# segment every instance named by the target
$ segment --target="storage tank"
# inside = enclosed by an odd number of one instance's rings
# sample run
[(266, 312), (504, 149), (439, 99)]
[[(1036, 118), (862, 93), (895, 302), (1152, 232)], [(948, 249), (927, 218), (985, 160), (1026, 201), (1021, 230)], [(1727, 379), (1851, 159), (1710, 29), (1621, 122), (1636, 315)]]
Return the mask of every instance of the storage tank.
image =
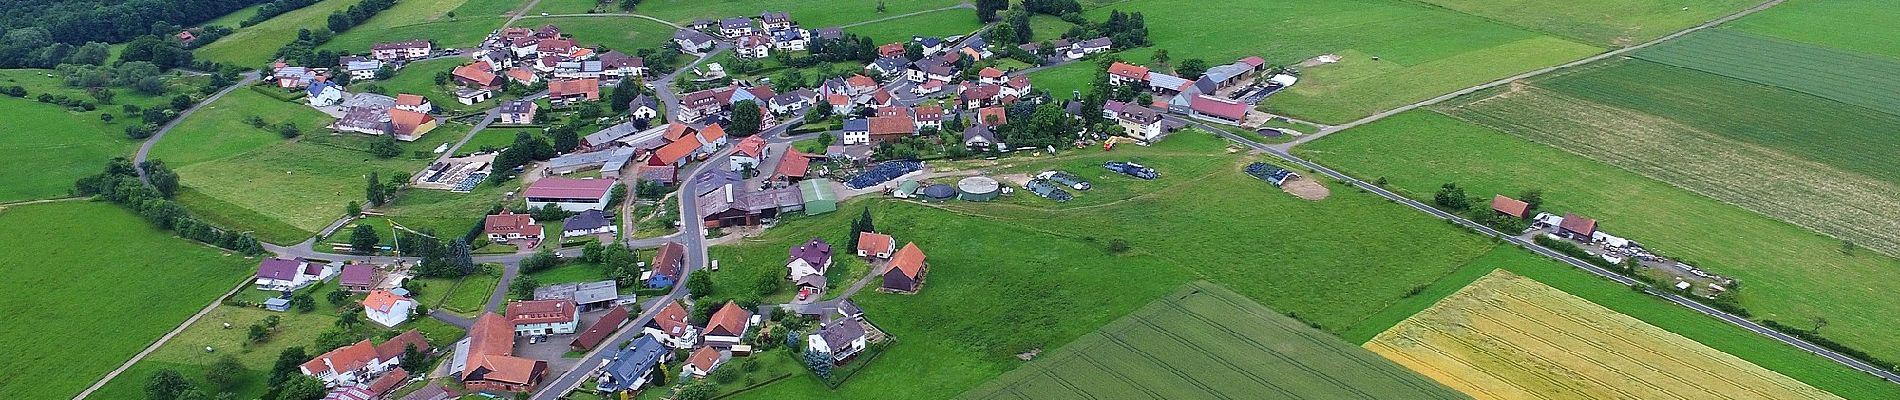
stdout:
[(988, 201), (992, 200), (998, 196), (1000, 188), (1000, 183), (994, 179), (980, 176), (976, 176), (961, 179), (957, 185), (959, 193), (959, 198), (966, 201)]

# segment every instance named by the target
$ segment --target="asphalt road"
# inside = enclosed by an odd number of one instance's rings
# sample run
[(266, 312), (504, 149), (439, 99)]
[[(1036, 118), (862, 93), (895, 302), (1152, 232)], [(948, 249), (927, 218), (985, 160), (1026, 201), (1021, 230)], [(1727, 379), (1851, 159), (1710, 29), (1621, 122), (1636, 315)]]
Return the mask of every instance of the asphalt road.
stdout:
[[(150, 151), (158, 141), (162, 139), (165, 135), (188, 117), (205, 106), (212, 103), (230, 92), (250, 85), (260, 79), (259, 71), (252, 71), (241, 74), (241, 79), (236, 83), (224, 88), (180, 113), (161, 127), (143, 142), (132, 160), (135, 166), (144, 162), (148, 157)], [(149, 179), (142, 168), (135, 168), (139, 179), (148, 186), (150, 185)]]

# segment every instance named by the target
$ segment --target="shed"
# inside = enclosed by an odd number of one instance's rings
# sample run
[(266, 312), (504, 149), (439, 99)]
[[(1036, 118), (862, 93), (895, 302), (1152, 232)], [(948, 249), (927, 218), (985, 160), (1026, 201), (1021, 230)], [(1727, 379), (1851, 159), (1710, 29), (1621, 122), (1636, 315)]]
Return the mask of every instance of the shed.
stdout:
[(280, 298), (272, 298), (265, 301), (264, 306), (266, 310), (281, 312), (288, 311), (290, 307), (290, 301), (289, 299), (278, 297)]
[(909, 198), (917, 192), (920, 186), (918, 182), (913, 180), (903, 180), (899, 182), (897, 187), (893, 193), (893, 196), (899, 198)]
[(999, 192), (1000, 186), (999, 182), (991, 178), (979, 176), (974, 176), (961, 179), (957, 185), (959, 198), (968, 201), (987, 201), (995, 199)]
[(836, 210), (836, 197), (832, 190), (832, 181), (825, 179), (813, 179), (799, 182), (800, 191), (804, 200), (803, 209), (807, 215), (817, 215), (831, 212)]

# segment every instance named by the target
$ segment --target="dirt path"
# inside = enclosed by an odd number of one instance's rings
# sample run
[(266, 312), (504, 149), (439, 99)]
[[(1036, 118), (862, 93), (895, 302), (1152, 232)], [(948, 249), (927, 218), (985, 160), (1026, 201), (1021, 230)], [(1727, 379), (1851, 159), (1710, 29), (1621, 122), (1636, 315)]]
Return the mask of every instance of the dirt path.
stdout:
[(251, 285), (248, 276), (243, 282), (220, 296), (198, 312), (190, 317), (171, 331), (167, 333), (115, 369), (111, 371), (74, 397), (75, 400), (85, 398), (147, 356), (220, 305), (222, 300)]

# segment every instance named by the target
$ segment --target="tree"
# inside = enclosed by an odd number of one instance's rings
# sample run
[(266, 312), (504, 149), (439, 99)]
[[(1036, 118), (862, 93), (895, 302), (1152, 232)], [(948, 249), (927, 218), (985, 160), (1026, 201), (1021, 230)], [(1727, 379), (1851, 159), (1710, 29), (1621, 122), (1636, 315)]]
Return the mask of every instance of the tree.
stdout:
[(114, 120), (115, 116), (110, 113), (101, 113), (99, 116), (102, 122), (109, 124)]
[(866, 232), (875, 232), (875, 228), (868, 208), (863, 210), (860, 217), (852, 223), (851, 233), (847, 238), (848, 245), (845, 248), (857, 248), (860, 234)]
[[(694, 381), (679, 388), (675, 394), (674, 400), (708, 400), (712, 399), (715, 392), (714, 387), (706, 381)], [(880, 2), (880, 8), (882, 8), (882, 2)]]
[(313, 377), (301, 374), (297, 374), (289, 379), (279, 391), (274, 399), (279, 400), (315, 400), (320, 399), (327, 393), (323, 382)]
[(531, 275), (519, 275), (510, 285), (510, 294), (515, 297), (520, 298), (532, 298), (534, 291), (540, 287), (539, 281)]
[(346, 216), (357, 216), (362, 214), (362, 208), (358, 201), (351, 201), (347, 203), (345, 211), (346, 211)]
[(1532, 189), (1521, 192), (1518, 199), (1528, 204), (1526, 210), (1537, 210), (1543, 201), (1542, 196), (1542, 191), (1539, 189)]
[(455, 276), (463, 276), (471, 274), (475, 271), (475, 264), (472, 259), (472, 252), (470, 246), (466, 240), (458, 238), (450, 244), (447, 251), (449, 255), (444, 259), (448, 265), (454, 268)]
[(278, 126), (276, 130), (280, 137), (287, 139), (298, 137), (301, 133), (301, 128), (291, 122), (284, 122)]
[(564, 153), (573, 151), (579, 147), (581, 143), (581, 137), (572, 126), (563, 125), (562, 127), (551, 129), (550, 132), (553, 142), (553, 148), (558, 152)]
[(149, 380), (145, 387), (146, 398), (156, 400), (171, 400), (178, 399), (183, 393), (192, 389), (191, 383), (175, 370), (167, 368), (157, 371)]
[(904, 57), (908, 60), (921, 60), (923, 57), (923, 49), (920, 43), (913, 41), (904, 43)]
[(291, 304), (299, 313), (308, 313), (315, 310), (315, 303), (314, 296), (307, 292), (297, 294), (291, 298)]
[(369, 152), (373, 155), (380, 158), (392, 158), (402, 154), (402, 148), (396, 141), (393, 135), (381, 135), (379, 138), (371, 142), (369, 146)]
[(1170, 60), (1169, 54), (1166, 49), (1156, 49), (1151, 56), (1152, 62), (1157, 65), (1166, 66)]
[(171, 98), (170, 105), (173, 110), (182, 112), (183, 111), (190, 108), (195, 102), (187, 95), (180, 94)]
[(822, 380), (828, 380), (830, 377), (833, 361), (830, 353), (821, 351), (806, 351), (804, 359), (805, 365)]
[(829, 101), (818, 101), (815, 105), (810, 115), (814, 115), (819, 118), (824, 118), (829, 116), (834, 112), (832, 103), (831, 105)]
[(367, 175), (366, 196), (367, 204), (373, 207), (381, 206), (386, 201), (387, 197), (383, 190), (384, 188), (376, 172), (371, 172)]
[(333, 290), (327, 296), (327, 301), (335, 307), (340, 307), (349, 302), (350, 296), (350, 292), (342, 290)]
[(109, 57), (109, 48), (106, 43), (98, 42), (89, 42), (77, 48), (68, 57), (66, 62), (75, 64), (96, 65), (104, 65)]
[(112, 90), (108, 88), (93, 88), (88, 90), (88, 94), (101, 104), (111, 104), (117, 94)]
[(733, 104), (732, 116), (726, 130), (730, 135), (741, 138), (750, 136), (759, 133), (762, 116), (757, 103), (752, 100), (744, 100)]
[(705, 273), (694, 274), (688, 279), (687, 286), (690, 294), (697, 298), (704, 298), (714, 293), (714, 287), (709, 275)]
[(1857, 245), (1853, 241), (1849, 240), (1842, 240), (1842, 246), (1840, 250), (1843, 254), (1852, 255), (1857, 248)]
[(876, 6), (876, 12), (881, 13), (886, 12), (886, 6), (884, 0), (879, 0)]
[(147, 178), (152, 185), (163, 197), (168, 198), (172, 197), (176, 192), (179, 187), (179, 178), (177, 174), (171, 170), (160, 160), (153, 159), (142, 162), (140, 166), (146, 173)]
[(634, 11), (637, 6), (642, 0), (619, 0), (618, 5), (619, 9), (623, 11), (628, 12)]
[(260, 324), (253, 324), (248, 327), (247, 339), (249, 343), (259, 343), (265, 340), (269, 334), (269, 328), (266, 327)]
[(220, 391), (227, 391), (232, 389), (242, 382), (246, 372), (242, 364), (233, 355), (225, 355), (208, 367), (205, 373), (205, 380)]
[(1822, 317), (1816, 317), (1812, 319), (1813, 328), (1808, 332), (1818, 332), (1820, 329), (1828, 324), (1828, 320)]
[(998, 16), (998, 12), (1007, 8), (1009, 4), (1009, 0), (976, 0), (975, 5), (980, 22), (988, 23), (996, 21)]
[(1444, 183), (1434, 197), (1434, 202), (1440, 206), (1455, 211), (1464, 211), (1470, 208), (1470, 200), (1466, 197), (1463, 189), (1454, 183)]
[(416, 371), (421, 371), (428, 366), (425, 363), (427, 357), (426, 354), (413, 344), (408, 344), (405, 348), (399, 362), (400, 367), (405, 370)]
[(349, 329), (361, 324), (362, 314), (355, 312), (339, 312), (338, 319), (335, 323), (335, 326), (339, 328)]
[(1208, 64), (1205, 60), (1197, 58), (1183, 60), (1175, 69), (1177, 75), (1189, 79), (1197, 78), (1204, 74), (1208, 68)]
[(602, 262), (606, 248), (597, 241), (590, 241), (584, 245), (582, 255), (580, 259), (583, 262), (594, 263), (598, 263)]
[(356, 226), (352, 231), (350, 241), (353, 251), (358, 254), (373, 254), (380, 243), (380, 239), (375, 229), (370, 224), (364, 223)]
[(560, 264), (560, 258), (550, 248), (542, 247), (539, 251), (520, 262), (521, 270), (526, 273), (533, 273), (552, 269)]
[(300, 366), (311, 358), (306, 353), (304, 348), (299, 345), (281, 350), (279, 355), (275, 362), (268, 379), (266, 387), (270, 388), (265, 398), (275, 398), (277, 393), (281, 392), (281, 384), (294, 375), (301, 375)]

